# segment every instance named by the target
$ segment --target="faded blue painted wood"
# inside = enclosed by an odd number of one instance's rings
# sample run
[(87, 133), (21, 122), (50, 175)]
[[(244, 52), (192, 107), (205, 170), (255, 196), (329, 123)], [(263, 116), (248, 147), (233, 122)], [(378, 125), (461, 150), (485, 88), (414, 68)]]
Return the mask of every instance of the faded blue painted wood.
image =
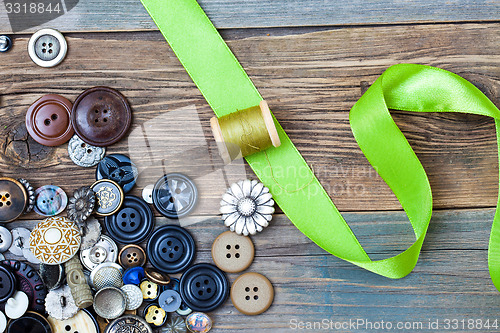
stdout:
[[(201, 5), (218, 28), (256, 28), (343, 25), (430, 22), (489, 21), (500, 20), (500, 0), (459, 0), (455, 1), (437, 0), (414, 0), (410, 1), (400, 0), (355, 0), (349, 1), (327, 0), (276, 0), (264, 2), (259, 0), (200, 0)], [(156, 29), (154, 24), (138, 0), (80, 0), (76, 6), (65, 14), (37, 27), (30, 27), (30, 20), (25, 16), (18, 17), (15, 23), (29, 28), (23, 32), (30, 32), (43, 27), (50, 27), (65, 31), (95, 31)], [(11, 27), (4, 6), (0, 6), (0, 32), (11, 32)]]

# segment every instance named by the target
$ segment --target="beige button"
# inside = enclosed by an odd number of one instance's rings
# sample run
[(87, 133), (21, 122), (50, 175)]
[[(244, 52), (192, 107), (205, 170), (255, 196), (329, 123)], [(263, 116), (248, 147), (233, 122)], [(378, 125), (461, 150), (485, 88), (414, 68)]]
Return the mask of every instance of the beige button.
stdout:
[(237, 235), (235, 232), (227, 231), (217, 237), (212, 246), (212, 258), (217, 267), (226, 272), (233, 273), (241, 272), (250, 266), (253, 260), (255, 252), (253, 242), (249, 237)]
[(231, 288), (231, 292), (230, 294), (232, 302), (236, 309), (240, 312), (247, 315), (257, 315), (263, 313), (271, 306), (274, 298), (274, 290), (272, 285), (266, 277), (258, 273), (250, 272), (239, 276), (234, 282)]

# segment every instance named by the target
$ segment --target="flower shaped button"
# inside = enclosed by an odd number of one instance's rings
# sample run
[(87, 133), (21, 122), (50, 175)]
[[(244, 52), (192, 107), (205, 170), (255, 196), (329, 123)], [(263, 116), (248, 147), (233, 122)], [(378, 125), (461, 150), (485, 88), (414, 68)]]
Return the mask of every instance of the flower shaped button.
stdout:
[(36, 205), (35, 205), (34, 209), (37, 214), (48, 217), (57, 215), (63, 212), (66, 207), (68, 202), (68, 198), (66, 194), (60, 187), (52, 185), (46, 185), (36, 189), (35, 194)]
[(136, 182), (138, 175), (138, 170), (135, 164), (131, 161), (129, 157), (122, 154), (111, 154), (102, 159), (99, 163), (96, 170), (96, 180), (105, 179), (110, 179), (114, 181), (122, 187), (124, 193), (128, 193), (132, 189)]
[(268, 188), (261, 183), (255, 180), (245, 180), (237, 183), (233, 183), (223, 196), (220, 205), (220, 210), (224, 224), (239, 235), (253, 235), (267, 227), (272, 218), (274, 211), (274, 202)]
[(64, 217), (50, 217), (41, 222), (35, 227), (31, 233), (29, 242), (31, 250), (37, 259), (46, 264), (60, 264), (66, 262), (74, 256), (80, 248), (81, 238), (80, 233), (75, 223)]
[(73, 196), (69, 199), (68, 212), (67, 214), (69, 219), (81, 225), (81, 224), (87, 220), (92, 213), (94, 209), (96, 201), (95, 194), (93, 190), (88, 187), (84, 186), (74, 191)]

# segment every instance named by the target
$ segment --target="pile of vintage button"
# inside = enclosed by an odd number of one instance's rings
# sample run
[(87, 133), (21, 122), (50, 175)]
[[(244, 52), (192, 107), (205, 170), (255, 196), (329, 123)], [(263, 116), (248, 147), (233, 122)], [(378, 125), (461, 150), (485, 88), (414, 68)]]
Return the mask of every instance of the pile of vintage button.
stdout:
[[(77, 166), (96, 167), (96, 178), (93, 183), (75, 190), (70, 199), (59, 186), (45, 185), (35, 190), (26, 179), (0, 178), (0, 222), (10, 222), (33, 210), (46, 218), (30, 230), (20, 227), (10, 230), (0, 225), (0, 252), (8, 251), (34, 264), (39, 264), (39, 272), (23, 261), (7, 260), (0, 254), (0, 333), (38, 332), (73, 333), (98, 333), (103, 326), (105, 333), (124, 332), (185, 332), (209, 332), (213, 322), (207, 314), (222, 305), (230, 295), (233, 304), (242, 314), (255, 315), (266, 311), (273, 301), (274, 293), (271, 283), (261, 274), (250, 272), (237, 277), (231, 288), (225, 272), (238, 273), (248, 269), (254, 258), (254, 246), (247, 234), (254, 234), (268, 225), (274, 211), (274, 203), (268, 189), (256, 181), (245, 180), (232, 185), (223, 196), (220, 210), (226, 225), (232, 229), (218, 236), (211, 247), (214, 264), (204, 263), (193, 264), (196, 250), (195, 240), (187, 230), (175, 224), (168, 224), (156, 228), (151, 204), (163, 216), (173, 220), (188, 215), (196, 205), (198, 193), (195, 183), (183, 173), (169, 173), (143, 189), (141, 198), (128, 194), (134, 186), (138, 177), (138, 168), (127, 156), (120, 154), (105, 155), (105, 147), (117, 142), (125, 136), (131, 124), (132, 115), (130, 105), (122, 94), (108, 87), (94, 87), (83, 92), (73, 103), (59, 95), (45, 95), (31, 105), (26, 114), (26, 126), (31, 137), (42, 145), (58, 146), (68, 142), (69, 157)], [(63, 43), (58, 35), (45, 35), (46, 29), (38, 34), (44, 43)], [(104, 218), (105, 234), (100, 223), (94, 216)], [(168, 276), (181, 273), (180, 279)], [(139, 245), (146, 242), (146, 250)], [(65, 210), (67, 217), (60, 216)]]

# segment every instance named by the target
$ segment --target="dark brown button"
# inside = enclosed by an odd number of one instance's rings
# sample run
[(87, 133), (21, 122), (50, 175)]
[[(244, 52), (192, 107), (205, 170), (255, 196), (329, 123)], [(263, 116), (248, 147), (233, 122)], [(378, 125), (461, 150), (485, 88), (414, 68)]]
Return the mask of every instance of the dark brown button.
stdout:
[(132, 115), (130, 106), (128, 102), (122, 94), (115, 90), (107, 87), (95, 87), (85, 91), (78, 96), (73, 106), (71, 117), (71, 121), (76, 133), (82, 140), (91, 145), (102, 147), (110, 145), (115, 143), (125, 136), (131, 124)]
[(24, 211), (26, 207), (28, 198), (26, 191), (24, 187), (21, 183), (14, 179), (10, 178), (0, 178), (0, 222), (10, 222), (18, 218)]
[(252, 273), (246, 273), (238, 277), (233, 283), (230, 294), (232, 302), (236, 309), (240, 312), (247, 315), (257, 315), (262, 313), (270, 307), (274, 298), (274, 290), (270, 281), (264, 276), (258, 273), (250, 272)]
[(73, 137), (74, 131), (70, 119), (70, 115), (72, 108), (71, 102), (65, 98), (61, 96), (53, 94), (49, 94), (42, 97), (32, 104), (29, 108), (26, 115), (26, 125), (28, 132), (33, 139), (39, 143), (46, 146), (58, 146), (63, 144)]
[(118, 257), (119, 264), (126, 269), (132, 267), (143, 266), (146, 262), (146, 253), (142, 247), (132, 244), (124, 247), (121, 250)]
[(254, 246), (252, 240), (247, 236), (241, 236), (231, 231), (226, 231), (217, 237), (212, 246), (212, 258), (217, 267), (226, 272), (231, 273), (235, 273), (240, 272), (248, 268), (254, 259)]

